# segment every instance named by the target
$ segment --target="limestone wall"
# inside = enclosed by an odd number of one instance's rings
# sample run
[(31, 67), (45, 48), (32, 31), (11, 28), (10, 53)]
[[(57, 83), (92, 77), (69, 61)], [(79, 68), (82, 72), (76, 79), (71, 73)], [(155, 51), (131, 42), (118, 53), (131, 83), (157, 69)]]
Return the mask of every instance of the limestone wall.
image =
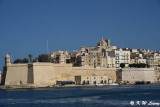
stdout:
[[(56, 76), (56, 78), (55, 79), (60, 81), (64, 81), (62, 80), (67, 81), (65, 80), (75, 81), (75, 76), (81, 76), (81, 83), (84, 82), (82, 81), (87, 79), (83, 79), (87, 77), (89, 78), (101, 76), (103, 77), (105, 76), (107, 77), (107, 81), (108, 83), (108, 78), (112, 79), (115, 83), (116, 79), (116, 69), (106, 68), (102, 69), (101, 67), (101, 69), (97, 69), (92, 67), (72, 67), (72, 65), (71, 64), (67, 64), (63, 65), (61, 64), (55, 65), (57, 64), (53, 64), (54, 68), (55, 68), (55, 72), (54, 72)], [(98, 81), (99, 81), (98, 77), (97, 80)]]
[[(9, 64), (7, 67), (6, 74), (5, 85), (19, 85), (21, 80), (21, 83), (26, 84), (30, 83), (31, 84), (56, 84), (56, 81), (74, 81), (75, 83), (75, 76), (81, 76), (81, 84), (85, 78), (86, 77), (87, 77), (91, 79), (93, 85), (93, 81), (97, 80), (97, 83), (100, 83), (101, 80), (106, 80), (108, 84), (108, 79), (112, 79), (113, 82), (116, 82), (116, 69), (110, 68), (102, 68), (84, 67), (72, 67), (72, 64), (62, 64), (44, 63), (35, 63), (31, 64)], [(105, 79), (103, 78), (106, 77)], [(95, 78), (97, 79), (94, 79)]]
[(54, 70), (55, 79), (54, 77), (55, 81), (57, 80), (64, 81), (73, 81), (74, 79), (74, 71), (72, 69), (72, 64), (53, 64)]
[(150, 68), (124, 68), (122, 71), (122, 81), (127, 81), (131, 82), (140, 81), (147, 81), (154, 82), (155, 80), (155, 73), (154, 69)]
[(27, 84), (28, 70), (28, 64), (9, 64), (8, 66), (7, 64), (7, 68), (6, 71), (7, 69), (5, 80), (5, 85), (14, 85)]
[(55, 80), (54, 69), (53, 65), (50, 63), (34, 63), (33, 66), (33, 72), (34, 84), (55, 84)]

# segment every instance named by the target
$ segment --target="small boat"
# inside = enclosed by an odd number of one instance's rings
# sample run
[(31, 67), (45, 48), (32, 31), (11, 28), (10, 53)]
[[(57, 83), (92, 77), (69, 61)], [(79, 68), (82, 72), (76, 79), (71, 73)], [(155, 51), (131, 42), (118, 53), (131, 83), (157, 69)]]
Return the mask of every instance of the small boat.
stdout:
[(110, 85), (120, 85), (117, 83), (109, 83), (111, 84), (107, 84)]
[(96, 86), (103, 86), (105, 84), (96, 84)]

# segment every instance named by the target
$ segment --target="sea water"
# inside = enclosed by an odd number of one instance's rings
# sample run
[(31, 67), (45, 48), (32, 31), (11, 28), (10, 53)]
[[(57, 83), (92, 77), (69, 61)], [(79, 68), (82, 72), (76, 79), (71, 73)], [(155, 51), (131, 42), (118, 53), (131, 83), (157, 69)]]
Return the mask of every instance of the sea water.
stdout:
[(155, 107), (159, 106), (160, 107), (160, 85), (123, 85), (119, 86), (111, 86), (91, 87), (72, 87), (68, 88), (64, 87), (60, 88), (46, 88), (28, 89), (24, 89), (4, 90), (0, 90), (0, 107), (121, 107), (119, 106), (124, 107), (124, 106), (129, 107), (133, 107), (137, 106), (142, 107), (148, 106), (149, 107)]

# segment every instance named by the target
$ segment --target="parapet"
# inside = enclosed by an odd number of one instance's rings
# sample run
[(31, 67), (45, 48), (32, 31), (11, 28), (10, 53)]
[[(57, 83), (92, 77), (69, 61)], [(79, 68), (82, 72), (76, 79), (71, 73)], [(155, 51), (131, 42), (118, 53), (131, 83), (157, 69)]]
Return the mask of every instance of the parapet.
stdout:
[(154, 68), (123, 68), (122, 71), (134, 71), (132, 72), (137, 71), (154, 71)]

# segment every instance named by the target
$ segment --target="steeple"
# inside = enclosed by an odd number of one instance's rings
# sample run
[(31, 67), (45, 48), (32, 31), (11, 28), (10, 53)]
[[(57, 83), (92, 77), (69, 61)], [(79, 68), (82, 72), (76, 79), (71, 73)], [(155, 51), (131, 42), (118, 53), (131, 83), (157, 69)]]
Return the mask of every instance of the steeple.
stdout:
[(101, 41), (103, 41), (103, 36), (101, 36)]

